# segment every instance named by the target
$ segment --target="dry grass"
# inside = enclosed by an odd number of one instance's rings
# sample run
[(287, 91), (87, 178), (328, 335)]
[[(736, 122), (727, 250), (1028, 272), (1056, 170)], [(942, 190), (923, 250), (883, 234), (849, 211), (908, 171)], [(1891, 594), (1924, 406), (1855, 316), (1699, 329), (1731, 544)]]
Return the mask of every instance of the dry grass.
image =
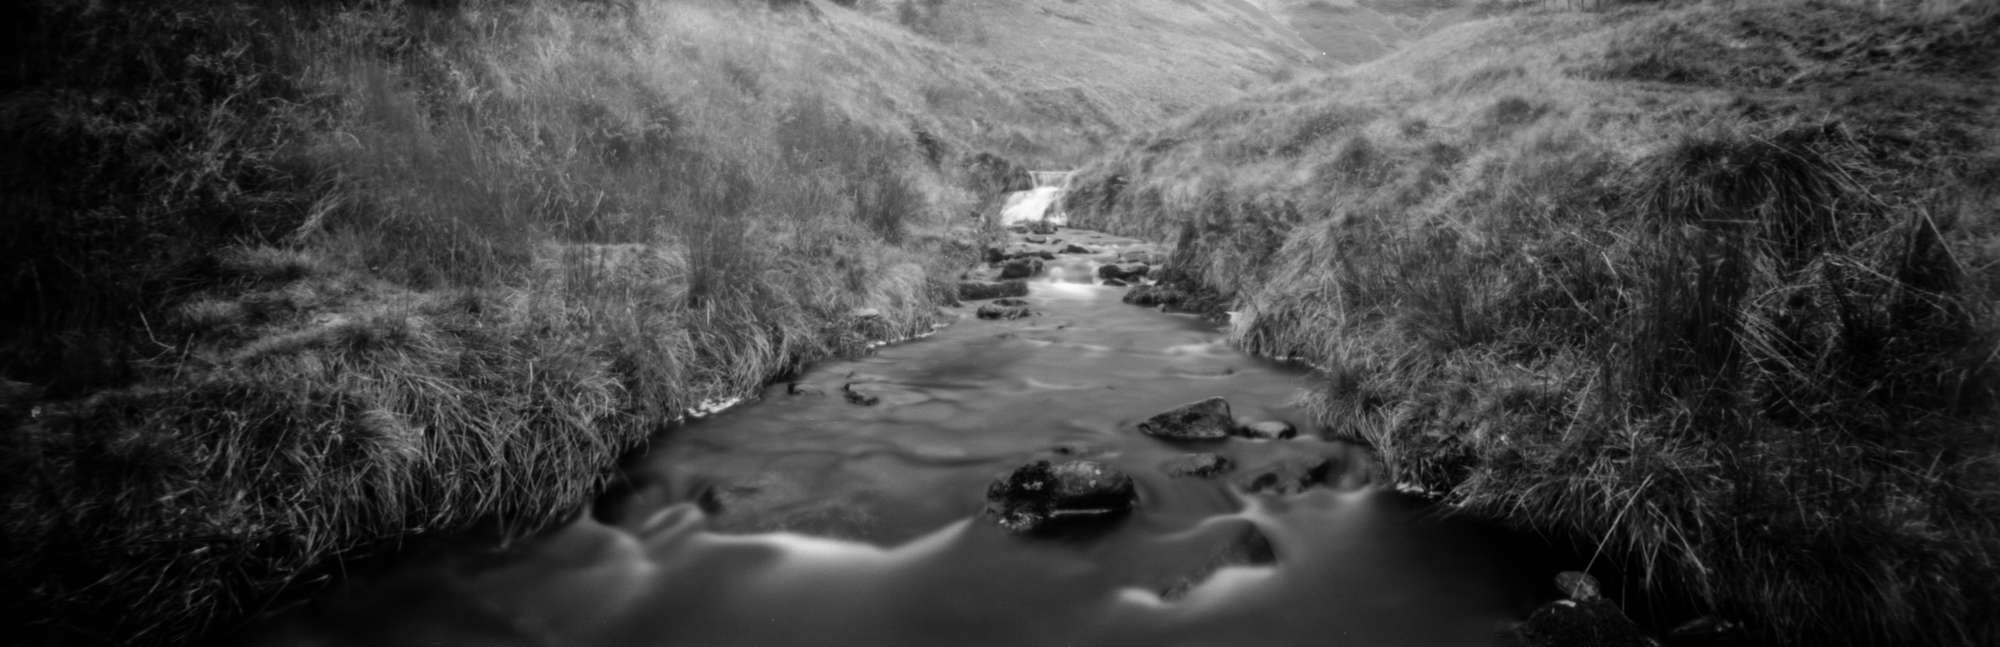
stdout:
[[(704, 401), (742, 393), (803, 364), (927, 329), (955, 265), (972, 260), (958, 222), (1016, 179), (1008, 157), (1058, 148), (1022, 135), (1043, 115), (944, 50), (868, 19), (699, 3), (464, 2), (440, 9), (417, 3), (171, 2), (121, 5), (44, 0), (9, 9), (10, 88), (0, 108), (9, 219), (0, 226), (0, 254), (18, 260), (6, 276), (0, 357), (5, 485), (5, 615), (16, 640), (73, 643), (177, 643), (226, 630), (247, 615), (322, 584), (346, 562), (423, 538), (482, 528), (509, 539), (568, 516), (598, 488), (615, 458)], [(957, 106), (925, 106), (922, 88), (951, 81), (970, 94)]]
[(2000, 13), (1969, 4), (1955, 13), (1878, 15), (1862, 8), (1751, 2), (1739, 9), (1691, 4), (1508, 15), (1451, 28), (1385, 60), (1344, 74), (1300, 80), (1133, 139), (1126, 150), (1083, 171), (1068, 207), (1078, 223), (1179, 241), (1170, 276), (1223, 299), (1237, 342), (1261, 354), (1302, 357), (1326, 369), (1315, 405), (1327, 428), (1374, 444), (1397, 479), (1438, 491), (1462, 512), (1499, 518), (1573, 543), (1639, 615), (1667, 624), (1710, 611), (1747, 623), (1760, 644), (1981, 644), (2000, 638), (2000, 539), (2000, 440), (1992, 435), (2000, 354), (1994, 169), (2000, 168), (2000, 117), (1986, 100), (2000, 83), (1982, 62), (2000, 55)]

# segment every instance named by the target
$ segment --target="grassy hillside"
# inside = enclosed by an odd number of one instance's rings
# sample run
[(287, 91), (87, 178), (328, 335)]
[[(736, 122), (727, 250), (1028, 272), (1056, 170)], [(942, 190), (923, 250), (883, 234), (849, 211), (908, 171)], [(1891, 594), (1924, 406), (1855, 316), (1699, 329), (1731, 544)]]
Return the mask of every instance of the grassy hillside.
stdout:
[(6, 56), (0, 117), (0, 255), (8, 258), (0, 318), (0, 495), (7, 635), (23, 642), (183, 642), (324, 581), (342, 562), (420, 537), (483, 527), (514, 537), (573, 511), (596, 490), (617, 456), (704, 401), (735, 395), (805, 363), (926, 328), (950, 293), (944, 280), (972, 255), (965, 223), (1001, 190), (1027, 182), (1013, 162), (1075, 156), (1074, 136), (1040, 134), (1045, 122), (1096, 133), (1106, 120), (1084, 103), (1019, 98), (958, 54), (894, 25), (814, 4), (514, 1), (309, 3), (262, 0), (126, 3), (38, 0), (3, 9)]
[(1337, 74), (1297, 80), (1148, 132), (1085, 170), (1066, 206), (1077, 224), (1178, 241), (1168, 277), (1217, 310), (1231, 310), (1234, 340), (1261, 354), (1300, 357), (1324, 368), (1317, 412), (1327, 429), (1374, 444), (1397, 479), (1436, 491), (1462, 511), (1511, 521), (1574, 542), (1638, 613), (1669, 623), (1709, 610), (1748, 624), (1758, 644), (1993, 644), (2000, 635), (2000, 447), (1994, 405), (2000, 356), (2000, 129), (2000, 13), (1988, 2), (1930, 2), (1891, 6), (1775, 3), (1647, 3), (1588, 13), (1533, 10), (1450, 27), (1382, 60)]
[(1390, 53), (1423, 36), (1488, 10), (1491, 3), (1472, 0), (1256, 0), (1271, 14), (1278, 17), (1328, 63), (1347, 64), (1366, 62)]
[(1084, 101), (1104, 107), (1107, 121), (1128, 127), (1150, 124), (1163, 116), (1214, 103), (1284, 70), (1310, 65), (1309, 47), (1279, 19), (1249, 0), (1174, 2), (1152, 0), (860, 0), (854, 9), (900, 24), (978, 62), (991, 75), (1005, 80), (1029, 100)]

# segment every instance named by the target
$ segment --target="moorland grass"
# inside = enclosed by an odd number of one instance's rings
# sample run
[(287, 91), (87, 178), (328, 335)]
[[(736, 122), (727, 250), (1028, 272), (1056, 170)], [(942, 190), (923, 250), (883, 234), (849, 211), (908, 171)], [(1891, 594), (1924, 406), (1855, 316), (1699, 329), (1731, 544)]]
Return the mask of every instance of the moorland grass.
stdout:
[(1436, 492), (1458, 512), (1503, 520), (1573, 546), (1657, 632), (1705, 611), (1742, 623), (1756, 645), (1985, 645), (2000, 638), (2000, 444), (1994, 406), (2000, 368), (2000, 237), (1998, 115), (1992, 112), (2000, 13), (1975, 3), (1933, 13), (1879, 14), (1862, 7), (1776, 2), (1742, 7), (1651, 3), (1599, 13), (1531, 12), (1453, 27), (1386, 59), (1339, 75), (1299, 80), (1146, 135), (1082, 172), (1066, 205), (1078, 224), (1177, 241), (1170, 277), (1230, 310), (1233, 339), (1255, 353), (1304, 359), (1322, 368), (1311, 405), (1328, 431), (1374, 445), (1394, 479)]
[[(726, 3), (394, 2), (106, 3), (42, 0), (9, 8), (7, 96), (0, 104), (6, 211), (0, 253), (9, 259), (0, 325), (4, 564), (9, 639), (33, 643), (179, 643), (227, 631), (247, 616), (315, 588), (347, 562), (424, 538), (483, 528), (499, 539), (521, 537), (573, 513), (600, 487), (617, 457), (705, 402), (738, 395), (809, 362), (925, 330), (952, 293), (944, 280), (975, 251), (957, 222), (1024, 178), (1005, 156), (1043, 146), (1021, 135), (1038, 114), (942, 51), (863, 18), (776, 12)], [(958, 81), (978, 112), (909, 112), (923, 86)]]

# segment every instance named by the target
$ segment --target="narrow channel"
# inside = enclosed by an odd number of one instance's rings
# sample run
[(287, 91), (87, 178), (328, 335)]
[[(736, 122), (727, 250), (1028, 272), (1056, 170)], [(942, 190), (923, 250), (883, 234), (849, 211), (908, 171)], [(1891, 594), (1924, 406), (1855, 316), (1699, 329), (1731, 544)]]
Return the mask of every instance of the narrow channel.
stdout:
[[(1124, 287), (1101, 284), (1098, 266), (1159, 251), (1139, 241), (1067, 228), (1037, 238), (1013, 233), (1014, 245), (1052, 251), (1025, 298), (1031, 317), (982, 320), (968, 301), (956, 322), (928, 337), (880, 348), (869, 356), (820, 365), (740, 406), (667, 432), (626, 466), (621, 486), (565, 526), (507, 550), (449, 553), (349, 582), (332, 595), (276, 619), (254, 642), (264, 645), (1284, 645), (1494, 645), (1496, 628), (1542, 601), (1546, 569), (1503, 532), (1440, 517), (1424, 504), (1373, 482), (1367, 449), (1320, 437), (1291, 404), (1304, 383), (1303, 369), (1241, 354), (1212, 325), (1194, 316), (1123, 304)], [(989, 484), (1031, 460), (1099, 460), (1132, 477), (1139, 499), (1131, 513), (1075, 532), (1021, 535), (980, 516)], [(1154, 414), (1209, 397), (1225, 398), (1239, 421), (1287, 422), (1304, 432), (1290, 439), (1230, 438), (1192, 446), (1143, 435), (1135, 425)], [(1227, 456), (1229, 469), (1199, 476), (1171, 466), (1192, 451)]]

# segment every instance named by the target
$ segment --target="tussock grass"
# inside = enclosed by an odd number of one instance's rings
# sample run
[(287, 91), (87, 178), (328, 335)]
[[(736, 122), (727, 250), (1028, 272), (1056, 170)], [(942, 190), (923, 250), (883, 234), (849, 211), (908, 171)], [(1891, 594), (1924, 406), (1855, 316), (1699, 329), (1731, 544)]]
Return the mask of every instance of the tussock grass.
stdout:
[[(271, 1), (118, 4), (41, 0), (8, 10), (9, 94), (0, 104), (8, 219), (0, 225), (0, 253), (14, 260), (3, 280), (0, 464), (6, 469), (2, 615), (15, 640), (70, 643), (177, 643), (225, 632), (245, 617), (321, 585), (350, 560), (393, 552), (405, 542), (481, 529), (504, 541), (570, 515), (597, 490), (615, 458), (704, 401), (743, 393), (809, 362), (925, 330), (975, 249), (959, 220), (1024, 178), (1007, 154), (1054, 146), (1022, 137), (1042, 115), (936, 46), (861, 17), (713, 3), (389, 2), (323, 4)], [(921, 87), (958, 80), (972, 97), (956, 111), (918, 107)]]
[[(1148, 134), (1081, 172), (1067, 208), (1079, 224), (1178, 241), (1168, 279), (1217, 297), (1237, 342), (1258, 353), (1303, 358), (1323, 368), (1313, 408), (1331, 432), (1372, 443), (1395, 479), (1437, 492), (1460, 512), (1505, 520), (1575, 545), (1583, 563), (1624, 586), (1614, 595), (1660, 630), (1703, 611), (1745, 622), (1759, 644), (1988, 644), (2000, 638), (2000, 544), (1995, 395), (2000, 385), (2000, 311), (1995, 311), (1995, 229), (1993, 112), (1967, 108), (1996, 87), (1990, 68), (1999, 16), (1987, 7), (1888, 17), (1850, 6), (1757, 2), (1744, 8), (1689, 4), (1508, 15), (1451, 28), (1383, 61), (1329, 78), (1303, 79)], [(1784, 63), (1810, 67), (1769, 75), (1766, 51), (1824, 44)], [(1343, 107), (1365, 117), (1326, 132), (1304, 126)], [(1701, 67), (1697, 72), (1658, 74), (1635, 60)]]

